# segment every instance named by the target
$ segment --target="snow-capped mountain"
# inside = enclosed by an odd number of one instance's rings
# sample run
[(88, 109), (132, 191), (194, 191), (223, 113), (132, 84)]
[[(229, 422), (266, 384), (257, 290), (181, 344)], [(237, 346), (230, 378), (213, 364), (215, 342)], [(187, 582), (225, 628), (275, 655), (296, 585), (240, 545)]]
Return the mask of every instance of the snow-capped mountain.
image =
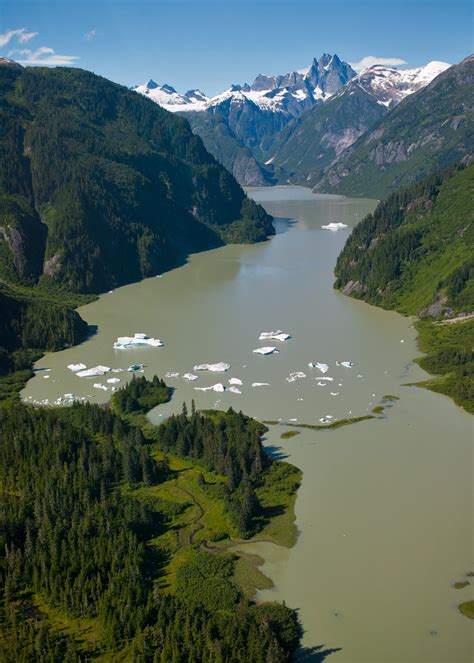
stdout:
[[(349, 82), (348, 89), (358, 86), (373, 96), (380, 103), (390, 108), (397, 104), (404, 98), (429, 84), (435, 77), (451, 66), (447, 62), (433, 61), (422, 67), (410, 69), (401, 69), (391, 68), (381, 65), (375, 65), (363, 71)], [(345, 89), (338, 94), (346, 93)]]
[(200, 109), (204, 109), (205, 103), (210, 99), (199, 90), (191, 90), (183, 94), (178, 93), (171, 85), (166, 84), (160, 85), (151, 79), (147, 83), (131, 88), (135, 91), (146, 96), (164, 108), (173, 112), (177, 112), (190, 109), (195, 110)]
[[(376, 103), (384, 112), (398, 104), (402, 99), (427, 85), (450, 65), (434, 61), (423, 67), (411, 69), (401, 69), (375, 65), (357, 74), (351, 66), (336, 55), (323, 54), (319, 59), (315, 58), (307, 69), (280, 75), (258, 75), (252, 84), (232, 85), (221, 93), (211, 98), (199, 90), (194, 89), (182, 94), (168, 84), (159, 85), (151, 80), (132, 89), (154, 101), (167, 110), (185, 116), (189, 121), (194, 132), (201, 136), (207, 149), (232, 172), (243, 185), (256, 185), (270, 182), (278, 160), (274, 150), (281, 142), (279, 134), (285, 128), (285, 142), (300, 124), (295, 124), (312, 109), (316, 112), (316, 116), (308, 116), (305, 125), (309, 126), (318, 118), (318, 108), (329, 101), (355, 94), (358, 102), (330, 104), (341, 116), (334, 119), (329, 130), (330, 118), (324, 119), (331, 137), (331, 144), (348, 147), (367, 128), (366, 124), (381, 114), (371, 106)], [(365, 108), (366, 118), (356, 118), (357, 107)], [(360, 94), (367, 94), (371, 99), (365, 104)], [(303, 131), (310, 143), (312, 133)], [(309, 156), (311, 152), (306, 144), (302, 147)], [(324, 163), (327, 156), (317, 153)], [(319, 125), (313, 136), (320, 135)], [(343, 137), (339, 136), (338, 131), (343, 131)]]
[(159, 85), (151, 80), (132, 89), (147, 96), (171, 112), (179, 112), (209, 110), (214, 113), (216, 108), (231, 101), (232, 104), (245, 104), (248, 100), (263, 111), (282, 113), (289, 118), (296, 116), (308, 108), (330, 97), (357, 74), (349, 64), (341, 61), (337, 55), (323, 54), (317, 61), (316, 57), (309, 67), (302, 72), (294, 72), (283, 75), (266, 76), (259, 74), (251, 85), (232, 85), (222, 93), (210, 98), (198, 90), (192, 90), (182, 95), (169, 85)]

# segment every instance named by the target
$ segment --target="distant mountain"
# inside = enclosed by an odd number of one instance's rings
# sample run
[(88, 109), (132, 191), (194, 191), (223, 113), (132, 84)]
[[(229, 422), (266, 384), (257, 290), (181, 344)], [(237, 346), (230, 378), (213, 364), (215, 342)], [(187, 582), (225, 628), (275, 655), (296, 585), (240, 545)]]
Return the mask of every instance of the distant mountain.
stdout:
[(0, 64), (0, 129), (2, 138), (0, 156), (0, 280), (20, 284), (61, 284), (76, 292), (98, 292), (160, 272), (177, 264), (187, 253), (231, 242), (262, 240), (274, 232), (270, 218), (262, 208), (246, 197), (236, 180), (206, 151), (200, 138), (192, 134), (189, 123), (122, 87), (86, 71), (69, 68), (26, 68)]
[(274, 177), (278, 182), (313, 184), (321, 178), (325, 169), (338, 159), (340, 155), (385, 114), (388, 108), (392, 108), (404, 98), (427, 84), (437, 75), (449, 67), (448, 63), (432, 62), (424, 67), (406, 70), (399, 70), (378, 65), (371, 67), (352, 79), (323, 104), (318, 105), (289, 122), (276, 138), (271, 148), (271, 155), (268, 161), (272, 165)]
[[(332, 96), (357, 73), (348, 64), (341, 61), (337, 55), (322, 54), (319, 60), (315, 59), (304, 72), (294, 72), (283, 75), (266, 76), (259, 74), (251, 85), (232, 85), (222, 93), (210, 99), (202, 93), (195, 95), (188, 92), (182, 95), (169, 85), (158, 86), (153, 80), (132, 89), (146, 96), (171, 112), (178, 113), (189, 119), (195, 132), (202, 137), (207, 149), (234, 174), (243, 185), (267, 184), (271, 179), (271, 174), (262, 163), (267, 157), (276, 136), (289, 121)], [(212, 122), (206, 115), (218, 116), (217, 122)], [(227, 124), (229, 131), (223, 132), (222, 121)]]
[(315, 191), (381, 197), (402, 186), (407, 185), (433, 171), (472, 154), (474, 146), (474, 56), (470, 56), (460, 63), (440, 73), (431, 83), (408, 96), (388, 112), (362, 135), (327, 168), (315, 187)]

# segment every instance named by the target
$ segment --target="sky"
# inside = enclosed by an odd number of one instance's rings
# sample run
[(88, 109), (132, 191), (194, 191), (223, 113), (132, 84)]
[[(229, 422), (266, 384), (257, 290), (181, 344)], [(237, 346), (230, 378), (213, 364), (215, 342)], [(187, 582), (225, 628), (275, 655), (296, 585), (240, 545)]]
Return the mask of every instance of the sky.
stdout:
[(474, 51), (473, 0), (222, 0), (56, 0), (0, 0), (0, 56), (12, 58), (26, 65), (61, 65), (82, 67), (129, 87), (153, 78), (156, 82), (172, 84), (181, 93), (191, 88), (199, 88), (209, 95), (217, 94), (233, 83), (251, 82), (257, 74), (282, 74), (307, 67), (315, 56), (319, 57), (323, 52), (337, 53), (341, 59), (359, 66), (376, 62), (414, 67), (436, 59), (454, 64)]

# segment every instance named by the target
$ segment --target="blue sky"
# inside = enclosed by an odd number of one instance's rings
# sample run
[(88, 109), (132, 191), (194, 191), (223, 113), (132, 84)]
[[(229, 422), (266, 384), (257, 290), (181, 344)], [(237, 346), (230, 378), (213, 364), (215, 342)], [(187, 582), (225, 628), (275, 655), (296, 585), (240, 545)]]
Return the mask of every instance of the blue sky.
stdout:
[(283, 73), (303, 68), (323, 52), (336, 53), (344, 60), (355, 63), (368, 56), (406, 61), (409, 66), (417, 66), (434, 59), (455, 63), (473, 51), (473, 2), (469, 0), (256, 0), (94, 0), (0, 0), (0, 55), (31, 63), (72, 64), (95, 72), (125, 85), (139, 84), (151, 77), (160, 83), (168, 82), (181, 91), (197, 86), (209, 95), (220, 92), (231, 83), (251, 82), (257, 73)]

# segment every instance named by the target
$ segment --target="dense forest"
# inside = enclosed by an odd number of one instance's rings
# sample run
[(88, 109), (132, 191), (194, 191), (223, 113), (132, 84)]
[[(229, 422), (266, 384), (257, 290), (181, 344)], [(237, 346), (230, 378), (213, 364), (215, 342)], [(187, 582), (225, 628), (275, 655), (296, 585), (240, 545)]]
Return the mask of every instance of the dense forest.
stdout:
[(393, 194), (379, 204), (374, 212), (355, 227), (337, 261), (335, 287), (350, 295), (380, 306), (423, 318), (418, 324), (421, 349), (429, 355), (419, 361), (428, 372), (446, 376), (428, 386), (451, 396), (460, 404), (472, 411), (474, 400), (474, 324), (470, 318), (453, 325), (441, 320), (474, 312), (474, 165), (465, 166), (455, 164), (442, 171), (437, 172), (409, 187)]
[[(294, 612), (277, 604), (254, 605), (246, 600), (233, 579), (235, 557), (195, 551), (188, 563), (179, 567), (173, 595), (155, 589), (166, 551), (149, 546), (153, 537), (171, 527), (169, 505), (148, 495), (173, 474), (165, 455), (157, 459), (154, 448), (194, 457), (196, 462), (227, 474), (222, 480), (229, 512), (247, 536), (256, 504), (252, 487), (257, 484), (268, 466), (277, 462), (265, 457), (259, 438), (265, 427), (233, 411), (216, 415), (184, 412), (156, 428), (148, 426), (145, 430), (110, 410), (89, 404), (76, 404), (69, 408), (43, 410), (21, 405), (0, 410), (0, 471), (2, 478), (2, 558), (1, 659), (11, 661), (85, 661), (107, 652), (118, 652), (140, 662), (236, 661), (270, 663), (290, 660), (300, 636)], [(95, 641), (82, 642), (71, 634), (61, 635), (41, 609), (47, 605), (64, 619), (92, 620)], [(166, 388), (158, 378), (147, 384), (143, 378), (133, 382), (137, 400), (147, 391)]]
[(200, 138), (193, 135), (187, 121), (163, 110), (155, 104), (125, 88), (84, 70), (65, 68), (28, 68), (0, 65), (0, 278), (11, 283), (60, 283), (77, 292), (97, 293), (121, 284), (159, 273), (179, 263), (190, 252), (220, 245), (225, 242), (250, 242), (262, 240), (274, 232), (271, 219), (260, 206), (248, 199), (234, 178), (206, 151)]

